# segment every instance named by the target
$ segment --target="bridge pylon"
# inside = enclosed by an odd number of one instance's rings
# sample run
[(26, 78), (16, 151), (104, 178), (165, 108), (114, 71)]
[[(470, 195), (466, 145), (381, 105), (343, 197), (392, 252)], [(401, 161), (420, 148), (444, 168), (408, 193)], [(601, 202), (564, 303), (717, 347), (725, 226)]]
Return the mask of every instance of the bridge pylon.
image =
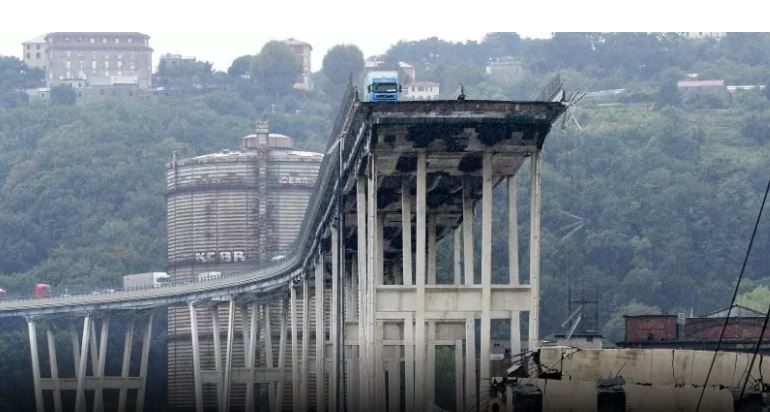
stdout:
[[(78, 412), (87, 410), (88, 398), (91, 398), (91, 410), (98, 412), (105, 410), (105, 390), (118, 389), (117, 402), (111, 407), (120, 412), (127, 411), (129, 390), (135, 390), (135, 411), (142, 412), (144, 407), (153, 317), (152, 311), (132, 311), (113, 316), (112, 312), (95, 312), (61, 318), (28, 316), (27, 320), (33, 376), (36, 411), (52, 410), (56, 412), (67, 410)], [(121, 375), (109, 376), (105, 374), (109, 338), (112, 321), (115, 317), (127, 322), (122, 344)], [(57, 346), (56, 336), (69, 335), (71, 353), (73, 369), (67, 373), (58, 366), (62, 348)], [(47, 374), (41, 371), (41, 362), (38, 329), (44, 330), (49, 370)], [(70, 406), (64, 403), (62, 394), (67, 391), (75, 392), (74, 402)], [(44, 392), (52, 392), (52, 402), (47, 406), (44, 400)], [(138, 375), (131, 376), (131, 370), (138, 362)], [(134, 331), (141, 328), (141, 335)], [(141, 340), (137, 342), (138, 335)]]

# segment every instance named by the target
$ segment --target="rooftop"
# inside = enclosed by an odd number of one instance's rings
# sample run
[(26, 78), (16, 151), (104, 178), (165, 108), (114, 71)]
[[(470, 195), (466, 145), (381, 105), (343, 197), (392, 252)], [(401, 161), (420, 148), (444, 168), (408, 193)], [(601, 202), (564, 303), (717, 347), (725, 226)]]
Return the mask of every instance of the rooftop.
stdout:
[(34, 43), (45, 43), (45, 39), (47, 35), (48, 34), (43, 34), (31, 39), (26, 41), (21, 44)]
[(292, 37), (292, 38), (287, 39), (282, 41), (284, 43), (291, 46), (306, 46), (312, 49), (312, 47), (309, 43), (296, 39)]
[(130, 36), (140, 36), (149, 39), (150, 36), (139, 32), (54, 32), (46, 34), (42, 37), (46, 38), (48, 37), (71, 36)]
[(676, 83), (679, 88), (702, 87), (724, 87), (725, 85), (724, 80), (683, 80)]

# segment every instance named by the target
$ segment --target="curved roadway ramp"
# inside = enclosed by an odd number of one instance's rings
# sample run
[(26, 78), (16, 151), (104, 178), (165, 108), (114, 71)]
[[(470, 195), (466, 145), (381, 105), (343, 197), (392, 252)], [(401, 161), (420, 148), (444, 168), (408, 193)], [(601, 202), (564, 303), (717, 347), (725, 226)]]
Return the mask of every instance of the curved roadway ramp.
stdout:
[[(129, 344), (123, 348), (124, 375), (104, 377), (110, 314), (173, 306), (189, 310), (190, 360), (189, 404), (177, 406), (200, 411), (207, 407), (222, 410), (267, 404), (271, 410), (310, 410), (324, 404), (330, 410), (372, 408), (384, 411), (421, 410), (434, 403), (436, 346), (451, 346), (455, 354), (456, 408), (486, 408), (491, 370), (491, 322), (501, 320), (511, 323), (510, 351), (521, 352), (520, 315), (529, 313), (529, 336), (537, 337), (539, 305), (540, 152), (553, 123), (567, 108), (560, 102), (475, 101), (469, 100), (360, 103), (351, 89), (336, 120), (319, 173), (318, 182), (291, 255), (282, 263), (248, 274), (206, 282), (152, 289), (50, 299), (0, 302), (0, 317), (25, 316), (29, 324), (37, 410), (62, 410), (61, 391), (76, 390), (74, 410), (86, 408), (86, 389), (94, 392), (93, 410), (105, 409), (104, 389), (120, 389), (119, 410), (125, 409), (126, 389), (140, 389), (136, 405), (141, 410), (147, 367), (144, 348), (140, 376), (128, 377), (132, 358)], [(44, 378), (37, 357), (37, 319), (71, 318), (83, 334), (72, 333), (78, 368), (73, 378), (60, 378), (54, 366)], [(520, 282), (516, 176), (526, 159), (529, 166), (529, 268)], [(508, 268), (495, 268), (506, 280), (492, 282), (492, 230), (507, 232)], [(506, 210), (493, 212), (493, 187), (507, 185)], [(474, 208), (481, 217), (480, 265), (475, 263)], [(53, 405), (44, 404), (42, 391), (53, 391)], [(493, 229), (493, 213), (508, 217)], [(480, 328), (480, 357), (476, 357), (476, 328)], [(202, 343), (210, 343), (214, 353), (201, 354)], [(147, 326), (142, 337), (148, 346), (151, 328)], [(535, 349), (537, 338), (524, 344)], [(91, 375), (86, 360), (91, 350)], [(439, 245), (452, 245), (443, 254)]]

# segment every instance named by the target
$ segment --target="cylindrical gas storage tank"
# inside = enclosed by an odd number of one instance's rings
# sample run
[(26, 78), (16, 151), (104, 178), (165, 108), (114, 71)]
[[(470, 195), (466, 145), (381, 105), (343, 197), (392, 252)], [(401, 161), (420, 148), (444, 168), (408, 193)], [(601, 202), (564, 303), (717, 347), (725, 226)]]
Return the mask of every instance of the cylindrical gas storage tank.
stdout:
[[(293, 149), (293, 141), (289, 136), (268, 133), (266, 122), (258, 122), (256, 133), (243, 137), (240, 148), (167, 163), (167, 194), (168, 272), (173, 282), (196, 282), (245, 273), (273, 263), (287, 254), (300, 228), (310, 196), (315, 185), (322, 154)], [(189, 308), (172, 306), (169, 310), (168, 329), (168, 376), (169, 404), (173, 409), (184, 410), (194, 407), (194, 391), (192, 369), (192, 349), (189, 320)], [(198, 318), (202, 365), (213, 364), (211, 310), (198, 309)], [(205, 405), (216, 406), (215, 392), (204, 384)], [(233, 387), (233, 405), (242, 404), (242, 387)], [(234, 357), (243, 360), (243, 344), (236, 341)], [(221, 327), (226, 324), (226, 308), (217, 312)], [(240, 329), (240, 316), (236, 316), (236, 327)]]
[(240, 150), (223, 152), (170, 162), (167, 166), (168, 272), (177, 281), (195, 281), (193, 274), (218, 271), (225, 275), (249, 271), (285, 255), (297, 235), (315, 182), (322, 157), (319, 153), (294, 150), (291, 137), (278, 134), (256, 134), (243, 137)]

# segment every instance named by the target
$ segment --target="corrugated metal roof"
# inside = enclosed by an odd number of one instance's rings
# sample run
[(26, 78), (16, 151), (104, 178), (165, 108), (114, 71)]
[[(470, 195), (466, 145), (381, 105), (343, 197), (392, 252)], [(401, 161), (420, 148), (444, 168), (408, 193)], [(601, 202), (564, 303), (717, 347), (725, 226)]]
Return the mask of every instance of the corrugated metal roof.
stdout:
[[(741, 305), (735, 304), (730, 314), (730, 318), (751, 317), (764, 317), (765, 314), (746, 307)], [(728, 308), (723, 308), (705, 315), (702, 317), (711, 318), (723, 318), (727, 316)]]

